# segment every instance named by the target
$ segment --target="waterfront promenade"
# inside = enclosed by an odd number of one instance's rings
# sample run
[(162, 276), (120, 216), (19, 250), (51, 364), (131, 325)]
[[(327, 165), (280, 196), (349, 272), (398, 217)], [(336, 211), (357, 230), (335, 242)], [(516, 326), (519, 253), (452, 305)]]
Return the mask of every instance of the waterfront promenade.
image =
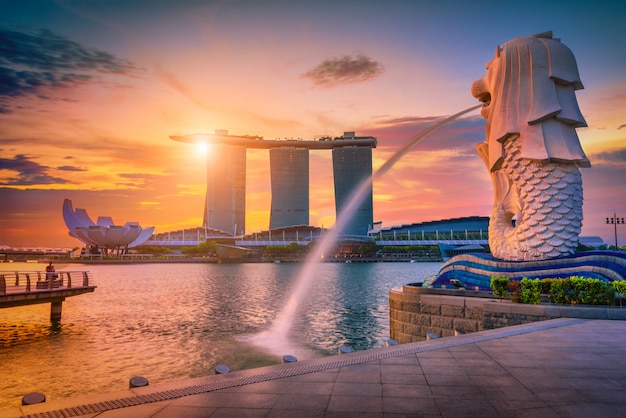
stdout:
[(455, 417), (459, 416), (482, 417), (622, 417), (626, 406), (626, 321), (573, 319), (563, 318), (445, 338), (241, 371), (76, 398), (58, 400), (0, 411), (2, 418), (31, 417), (178, 417)]

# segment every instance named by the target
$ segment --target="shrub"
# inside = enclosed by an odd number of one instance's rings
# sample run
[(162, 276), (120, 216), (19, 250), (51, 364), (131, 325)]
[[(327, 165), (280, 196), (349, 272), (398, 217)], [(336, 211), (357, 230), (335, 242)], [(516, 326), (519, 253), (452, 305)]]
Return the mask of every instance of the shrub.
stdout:
[(512, 280), (501, 277), (492, 277), (490, 284), (494, 295), (501, 299), (509, 294), (512, 302), (519, 302), (529, 304), (536, 304), (540, 302), (542, 293), (547, 293), (552, 302), (560, 304), (614, 305), (616, 292), (620, 295), (620, 307), (622, 303), (622, 299), (626, 294), (626, 281), (617, 281), (609, 282), (599, 279), (572, 276), (568, 278), (538, 279), (529, 279), (525, 277), (520, 281)]
[(567, 304), (571, 303), (573, 291), (570, 279), (558, 278), (560, 279), (550, 279), (550, 288), (549, 295), (551, 299), (556, 303), (561, 304)]
[(552, 279), (547, 278), (545, 279), (540, 280), (540, 285), (539, 283), (540, 289), (540, 293), (545, 294), (549, 294), (550, 292), (550, 290)]
[(508, 287), (509, 279), (505, 277), (492, 277), (490, 281), (490, 286), (492, 289), (494, 295), (500, 298), (500, 300), (508, 294)]
[(527, 278), (522, 278), (520, 285), (520, 299), (522, 303), (533, 304), (538, 304), (540, 301), (540, 280), (536, 279), (532, 280)]
[(620, 308), (622, 305), (622, 300), (626, 295), (626, 281), (622, 280), (618, 280), (611, 282), (611, 286), (614, 292), (618, 294), (620, 299)]
[(520, 301), (520, 282), (516, 280), (510, 280), (507, 286), (509, 294), (512, 302), (519, 303)]
[(573, 302), (590, 305), (596, 305), (600, 304), (605, 305), (613, 305), (615, 297), (613, 289), (609, 282), (598, 279), (586, 278), (578, 276), (574, 276), (570, 278), (573, 289)]

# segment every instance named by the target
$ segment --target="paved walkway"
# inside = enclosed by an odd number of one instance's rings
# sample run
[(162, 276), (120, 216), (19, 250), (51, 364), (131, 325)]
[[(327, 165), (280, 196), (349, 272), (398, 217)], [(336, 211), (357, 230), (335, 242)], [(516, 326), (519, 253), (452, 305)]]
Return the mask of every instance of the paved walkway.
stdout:
[(457, 417), (462, 416), (485, 417), (626, 417), (626, 321), (566, 319), (548, 321), (347, 354), (150, 386), (117, 392), (48, 402), (0, 412), (2, 417), (64, 417), (75, 416), (113, 418), (122, 417), (362, 417)]

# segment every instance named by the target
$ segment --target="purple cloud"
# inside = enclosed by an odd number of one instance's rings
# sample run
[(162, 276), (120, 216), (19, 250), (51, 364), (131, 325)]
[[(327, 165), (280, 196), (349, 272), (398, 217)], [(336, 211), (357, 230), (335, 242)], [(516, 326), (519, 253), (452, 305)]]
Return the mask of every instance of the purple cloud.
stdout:
[(303, 74), (302, 78), (310, 79), (316, 87), (327, 88), (343, 85), (363, 82), (378, 76), (384, 72), (384, 67), (379, 63), (366, 56), (360, 54), (354, 57), (348, 55), (338, 58), (333, 58), (325, 60), (313, 69)]
[(0, 113), (9, 113), (8, 99), (29, 94), (41, 95), (43, 88), (65, 88), (74, 85), (91, 81), (95, 78), (94, 73), (103, 73), (123, 75), (133, 75), (141, 70), (129, 61), (118, 58), (106, 52), (86, 47), (45, 30), (34, 32), (21, 32), (0, 27)]
[(44, 184), (64, 184), (69, 182), (62, 178), (51, 176), (46, 172), (51, 168), (39, 164), (31, 160), (28, 156), (20, 154), (15, 156), (13, 159), (0, 158), (0, 170), (8, 170), (18, 173), (13, 177), (9, 177), (0, 183), (0, 185), (11, 186), (41, 185)]

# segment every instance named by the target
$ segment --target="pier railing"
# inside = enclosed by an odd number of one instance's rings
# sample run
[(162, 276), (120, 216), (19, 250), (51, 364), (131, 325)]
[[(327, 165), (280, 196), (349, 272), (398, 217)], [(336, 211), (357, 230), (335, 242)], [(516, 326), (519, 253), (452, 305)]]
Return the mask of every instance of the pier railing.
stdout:
[(65, 289), (93, 286), (93, 279), (88, 271), (58, 271), (53, 274), (48, 273), (44, 271), (4, 271), (0, 273), (0, 295), (10, 293), (31, 292), (44, 290)]

